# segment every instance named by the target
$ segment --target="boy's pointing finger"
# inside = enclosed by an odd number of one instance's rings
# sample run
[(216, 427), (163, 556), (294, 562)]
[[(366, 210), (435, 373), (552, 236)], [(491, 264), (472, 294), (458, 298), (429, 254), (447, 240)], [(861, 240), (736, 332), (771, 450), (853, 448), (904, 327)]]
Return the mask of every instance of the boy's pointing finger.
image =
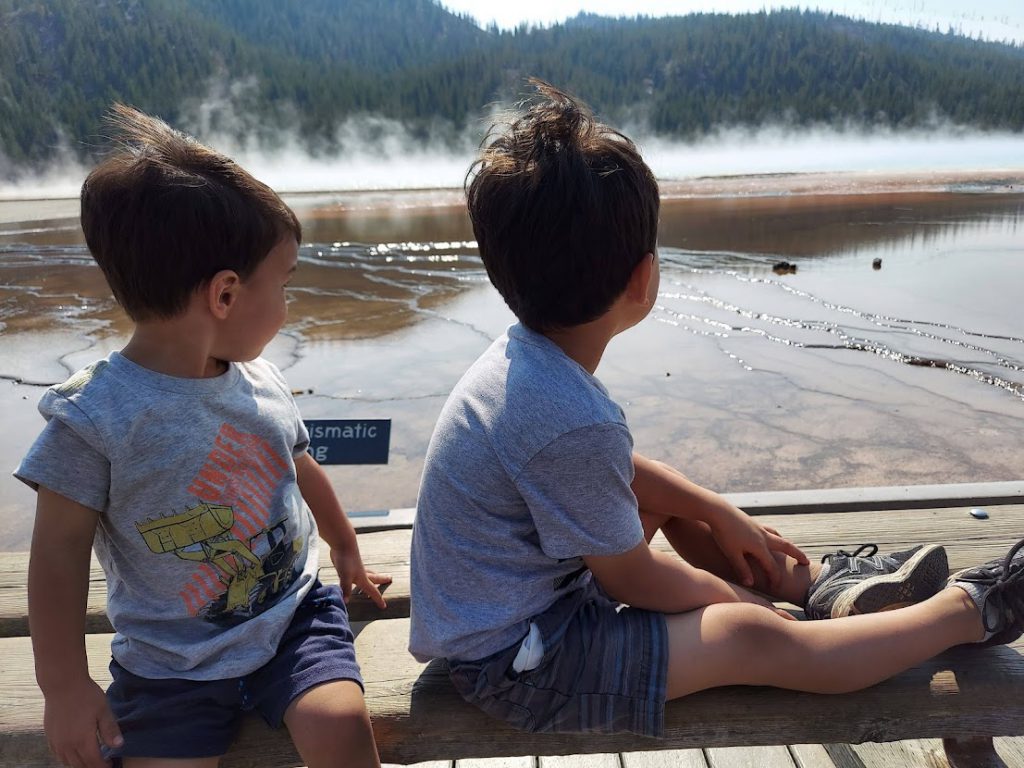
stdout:
[(388, 575), (383, 575), (372, 573), (367, 573), (364, 577), (356, 583), (357, 591), (361, 592), (371, 599), (377, 606), (380, 610), (386, 608), (386, 602), (382, 595), (381, 591), (377, 585), (381, 584), (385, 585), (391, 583), (391, 577)]
[(772, 534), (773, 542), (772, 550), (773, 549), (793, 557), (799, 565), (808, 565), (810, 561), (806, 554), (793, 543), (775, 533)]

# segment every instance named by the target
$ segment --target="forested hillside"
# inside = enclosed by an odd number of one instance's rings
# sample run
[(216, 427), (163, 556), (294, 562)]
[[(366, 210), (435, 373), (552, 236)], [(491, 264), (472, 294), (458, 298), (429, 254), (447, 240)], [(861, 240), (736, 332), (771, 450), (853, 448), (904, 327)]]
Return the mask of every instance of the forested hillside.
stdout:
[(85, 156), (98, 142), (101, 115), (117, 99), (199, 130), (229, 130), (270, 145), (285, 131), (298, 134), (315, 152), (336, 149), (337, 127), (352, 116), (374, 115), (403, 121), (414, 135), (455, 133), (494, 101), (516, 98), (526, 76), (537, 75), (579, 94), (607, 118), (673, 137), (693, 137), (721, 125), (755, 125), (772, 122), (912, 127), (940, 120), (985, 129), (1024, 131), (1024, 49), (935, 32), (861, 22), (826, 14), (792, 11), (735, 16), (703, 14), (679, 18), (616, 20), (584, 15), (548, 29), (486, 30), (425, 0), (0, 0), (0, 157), (21, 168), (47, 161), (55, 146), (67, 144)]

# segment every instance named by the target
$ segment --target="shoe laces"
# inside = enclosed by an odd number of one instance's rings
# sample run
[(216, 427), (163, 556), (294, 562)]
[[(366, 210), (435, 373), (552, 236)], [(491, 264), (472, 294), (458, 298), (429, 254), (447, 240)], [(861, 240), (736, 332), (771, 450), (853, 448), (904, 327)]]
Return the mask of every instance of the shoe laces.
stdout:
[(978, 567), (958, 577), (958, 580), (978, 584), (985, 588), (982, 603), (987, 606), (991, 601), (997, 610), (993, 612), (993, 626), (989, 621), (989, 611), (982, 610), (982, 623), (987, 634), (1001, 630), (999, 623), (1008, 608), (1017, 621), (1024, 621), (1024, 588), (1014, 589), (1017, 584), (1024, 585), (1024, 557), (1016, 564), (1012, 561), (1024, 546), (1024, 538), (1013, 546), (1002, 561), (993, 561)]
[(824, 563), (827, 559), (835, 557), (873, 557), (877, 552), (879, 547), (875, 544), (863, 544), (851, 553), (841, 549), (834, 553), (828, 554), (822, 557), (821, 562)]

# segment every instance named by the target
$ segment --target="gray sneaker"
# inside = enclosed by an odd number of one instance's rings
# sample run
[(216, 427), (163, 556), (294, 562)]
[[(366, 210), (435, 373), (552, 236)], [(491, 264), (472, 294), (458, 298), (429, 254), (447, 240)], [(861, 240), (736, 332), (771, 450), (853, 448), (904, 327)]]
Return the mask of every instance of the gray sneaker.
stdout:
[(883, 556), (877, 555), (877, 545), (867, 543), (851, 554), (842, 550), (822, 558), (823, 567), (818, 577), (809, 589), (804, 612), (811, 619), (837, 618), (851, 615), (891, 610), (922, 601), (934, 595), (946, 585), (949, 572), (945, 549), (938, 545), (920, 545), (912, 549)]
[(971, 596), (981, 613), (985, 636), (980, 644), (987, 646), (1011, 643), (1024, 634), (1024, 539), (1013, 546), (1005, 557), (980, 566), (959, 571), (949, 576), (948, 585), (960, 587)]

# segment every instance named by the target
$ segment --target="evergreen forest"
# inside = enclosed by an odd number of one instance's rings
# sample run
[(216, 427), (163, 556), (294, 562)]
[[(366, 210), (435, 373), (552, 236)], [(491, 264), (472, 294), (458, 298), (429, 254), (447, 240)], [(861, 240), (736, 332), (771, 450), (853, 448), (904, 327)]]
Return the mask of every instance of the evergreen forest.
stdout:
[(339, 127), (354, 116), (396, 120), (421, 140), (456, 139), (467, 125), (480, 120), (495, 103), (509, 103), (522, 95), (527, 76), (543, 78), (587, 100), (604, 119), (672, 138), (694, 138), (720, 127), (771, 124), (909, 128), (947, 123), (981, 130), (1024, 131), (1024, 47), (976, 40), (945, 31), (876, 24), (818, 12), (786, 11), (740, 15), (698, 14), (683, 17), (612, 19), (583, 14), (556, 26), (510, 30), (486, 29), (427, 0), (0, 0), (0, 158), (8, 175), (46, 163), (60, 146), (85, 157), (102, 144), (102, 116), (113, 101), (128, 103), (196, 132), (225, 131), (272, 148), (283, 134), (298, 136), (310, 152), (339, 151)]

